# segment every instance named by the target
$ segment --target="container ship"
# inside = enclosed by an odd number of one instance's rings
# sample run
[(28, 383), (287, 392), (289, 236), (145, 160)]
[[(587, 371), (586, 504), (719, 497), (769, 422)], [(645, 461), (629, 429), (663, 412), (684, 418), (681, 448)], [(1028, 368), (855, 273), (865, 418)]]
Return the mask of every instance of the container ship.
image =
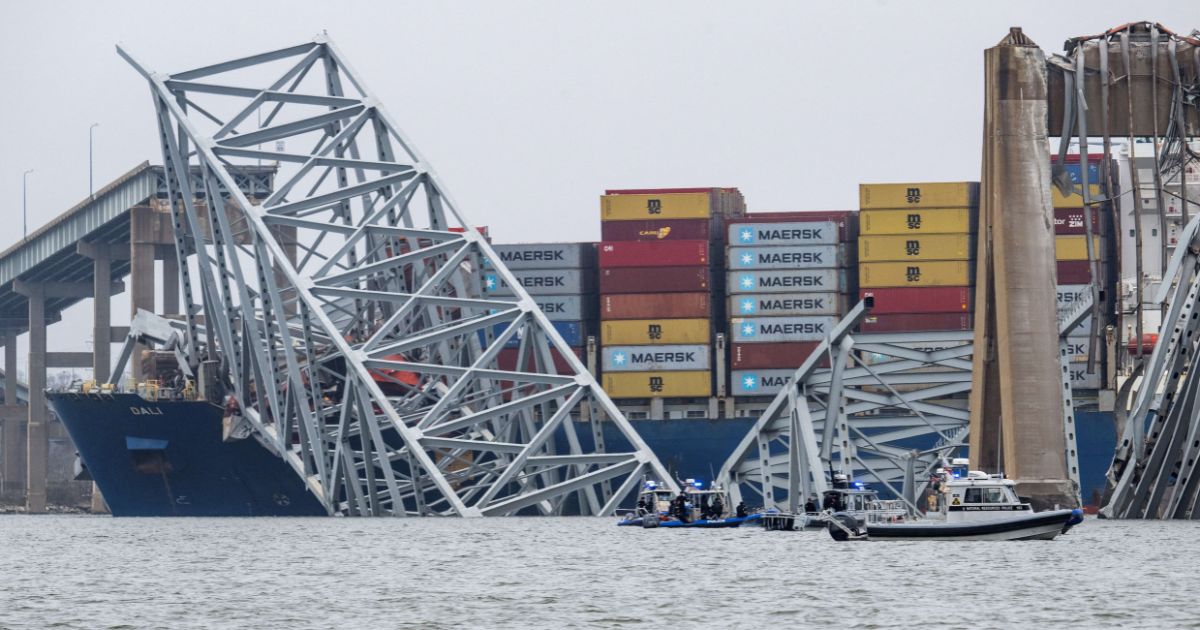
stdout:
[[(554, 349), (560, 359), (568, 352), (580, 357), (667, 468), (682, 478), (710, 479), (798, 367), (852, 305), (865, 296), (873, 297), (875, 306), (860, 332), (971, 331), (979, 185), (972, 182), (862, 184), (858, 210), (749, 213), (737, 188), (613, 189), (601, 195), (599, 243), (530, 243), (493, 245), (500, 258), (553, 322), (568, 347)], [(82, 460), (115, 515), (313, 515), (325, 513), (286, 465), (252, 436), (234, 440), (223, 434), (221, 407), (204, 401), (152, 400), (133, 394), (87, 395), (58, 392), (49, 402), (70, 433)], [(1111, 400), (1119, 343), (1104, 345), (1088, 371), (1089, 319), (1073, 339), (1071, 380), (1074, 392), (1083, 503), (1098, 504), (1117, 439)], [(1082, 225), (1082, 199), (1054, 194), (1060, 309), (1066, 310), (1087, 291), (1091, 280)], [(1107, 211), (1094, 215), (1104, 283), (1115, 279), (1115, 251)], [(512, 291), (484, 268), (484, 288), (493, 295), (507, 295)], [(516, 348), (500, 353), (501, 368), (516, 369)], [(615, 430), (604, 436), (613, 449), (627, 446)], [(1064, 170), (1078, 181), (1080, 164), (1069, 156)], [(1117, 304), (1102, 304), (1104, 314), (1116, 316)]]

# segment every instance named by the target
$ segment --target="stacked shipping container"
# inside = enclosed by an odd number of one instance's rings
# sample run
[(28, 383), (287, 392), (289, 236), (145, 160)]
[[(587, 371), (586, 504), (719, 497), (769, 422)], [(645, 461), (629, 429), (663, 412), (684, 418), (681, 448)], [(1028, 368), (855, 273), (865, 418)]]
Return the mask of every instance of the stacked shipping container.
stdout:
[(744, 215), (744, 201), (737, 189), (717, 188), (683, 189), (610, 190), (601, 198), (602, 242), (599, 247), (600, 329), (602, 385), (613, 399), (710, 397), (713, 391), (712, 360), (713, 322), (720, 321), (721, 306), (712, 296), (720, 287), (720, 253), (723, 248), (725, 218)]
[[(595, 291), (597, 270), (596, 265), (596, 247), (594, 243), (535, 243), (493, 246), (500, 258), (547, 316), (566, 344), (567, 348), (554, 348), (552, 352), (559, 371), (567, 371), (562, 352), (568, 351), (583, 359), (587, 335), (596, 328), (597, 299)], [(500, 353), (498, 361), (502, 369), (516, 369), (519, 339), (513, 337)], [(511, 288), (494, 273), (484, 273), (485, 290), (491, 295), (509, 296), (513, 294)], [(525, 369), (531, 369), (533, 358), (531, 353), (527, 358)]]
[[(1110, 262), (1109, 213), (1100, 211), (1097, 205), (1085, 211), (1082, 195), (1078, 193), (1064, 195), (1056, 186), (1051, 188), (1055, 217), (1055, 243), (1057, 267), (1057, 305), (1061, 317), (1073, 310), (1078, 302), (1090, 294), (1091, 272), (1087, 251), (1085, 213), (1090, 211), (1093, 230), (1093, 252), (1099, 262), (1100, 280), (1102, 288), (1108, 275)], [(1072, 365), (1070, 375), (1073, 387), (1081, 389), (1100, 389), (1103, 361), (1098, 361), (1092, 374), (1086, 371), (1093, 318), (1089, 317), (1069, 334), (1066, 346)], [(1100, 159), (1089, 160), (1088, 175), (1092, 198), (1112, 197), (1104, 191)], [(1072, 183), (1077, 187), (1082, 184), (1080, 155), (1067, 155), (1064, 168)], [(1111, 310), (1111, 305), (1101, 304), (1102, 309)]]
[(753, 213), (729, 225), (727, 259), (727, 305), (730, 318), (730, 391), (733, 396), (771, 396), (778, 393), (821, 340), (826, 337), (846, 310), (848, 285), (856, 255), (853, 243), (857, 233), (857, 215), (852, 211), (829, 212)]
[(863, 332), (972, 330), (975, 239), (978, 210), (978, 184), (973, 182), (941, 183), (860, 184), (860, 236), (858, 242), (860, 295), (874, 297), (874, 309), (860, 326)]

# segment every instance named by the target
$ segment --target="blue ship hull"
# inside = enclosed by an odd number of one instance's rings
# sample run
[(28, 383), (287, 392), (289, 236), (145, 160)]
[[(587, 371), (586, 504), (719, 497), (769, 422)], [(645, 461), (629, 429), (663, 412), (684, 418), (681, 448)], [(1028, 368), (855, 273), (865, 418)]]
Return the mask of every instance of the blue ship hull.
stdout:
[[(50, 404), (69, 432), (83, 460), (115, 516), (310, 516), (327, 514), (317, 500), (309, 493), (293, 470), (254, 439), (222, 441), (222, 409), (209, 403), (176, 401), (149, 402), (133, 394), (95, 395), (49, 394)], [(681, 478), (710, 480), (753, 424), (749, 419), (632, 420), (633, 426), (670, 472)], [(1094, 506), (1101, 496), (1117, 438), (1112, 413), (1076, 412), (1083, 502)], [(617, 452), (631, 447), (611, 423), (604, 424), (607, 448)], [(585, 449), (591, 448), (589, 431), (578, 432)]]
[(91, 395), (71, 394), (49, 394), (49, 404), (66, 427), (84, 463), (99, 488), (114, 516), (326, 516), (326, 512), (291, 468), (254, 439), (222, 441), (222, 409), (206, 402), (148, 401), (134, 394)]

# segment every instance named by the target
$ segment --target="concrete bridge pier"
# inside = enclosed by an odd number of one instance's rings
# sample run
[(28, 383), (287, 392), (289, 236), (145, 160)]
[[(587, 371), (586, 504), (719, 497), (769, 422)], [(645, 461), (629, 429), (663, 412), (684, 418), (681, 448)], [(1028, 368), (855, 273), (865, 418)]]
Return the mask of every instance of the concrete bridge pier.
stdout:
[(17, 368), (17, 353), (16, 346), (18, 333), (14, 331), (1, 331), (4, 354), (5, 385), (3, 405), (0, 409), (0, 497), (7, 499), (23, 496), (25, 486), (24, 439), (23, 435), (27, 412), (24, 404), (18, 403)]

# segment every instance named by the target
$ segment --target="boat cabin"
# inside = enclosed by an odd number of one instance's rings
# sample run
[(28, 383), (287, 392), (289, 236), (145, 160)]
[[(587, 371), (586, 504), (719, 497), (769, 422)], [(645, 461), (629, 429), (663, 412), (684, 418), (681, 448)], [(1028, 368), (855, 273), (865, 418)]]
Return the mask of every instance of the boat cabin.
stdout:
[[(689, 521), (724, 518), (732, 514), (727, 495), (722, 487), (703, 488), (703, 484), (693, 479), (689, 479), (681, 485), (686, 498), (686, 503), (690, 506)], [(662, 516), (673, 516), (672, 505), (678, 495), (652, 481), (645, 481), (638, 498), (638, 516), (643, 515), (652, 510)]]
[(1015, 512), (1032, 512), (1031, 506), (1021, 501), (1015, 490), (1015, 482), (1000, 475), (992, 475), (982, 471), (969, 470), (969, 461), (959, 457), (948, 467), (941, 469), (937, 474), (939, 480), (931, 489), (936, 500), (936, 509), (927, 513), (926, 517), (943, 518), (949, 521), (988, 520), (1009, 516)]
[(908, 513), (901, 501), (880, 499), (878, 493), (861, 482), (851, 482), (845, 474), (834, 474), (832, 481), (832, 488), (823, 493), (818, 510), (828, 510), (847, 513), (864, 522), (878, 522), (892, 520), (904, 517)]

